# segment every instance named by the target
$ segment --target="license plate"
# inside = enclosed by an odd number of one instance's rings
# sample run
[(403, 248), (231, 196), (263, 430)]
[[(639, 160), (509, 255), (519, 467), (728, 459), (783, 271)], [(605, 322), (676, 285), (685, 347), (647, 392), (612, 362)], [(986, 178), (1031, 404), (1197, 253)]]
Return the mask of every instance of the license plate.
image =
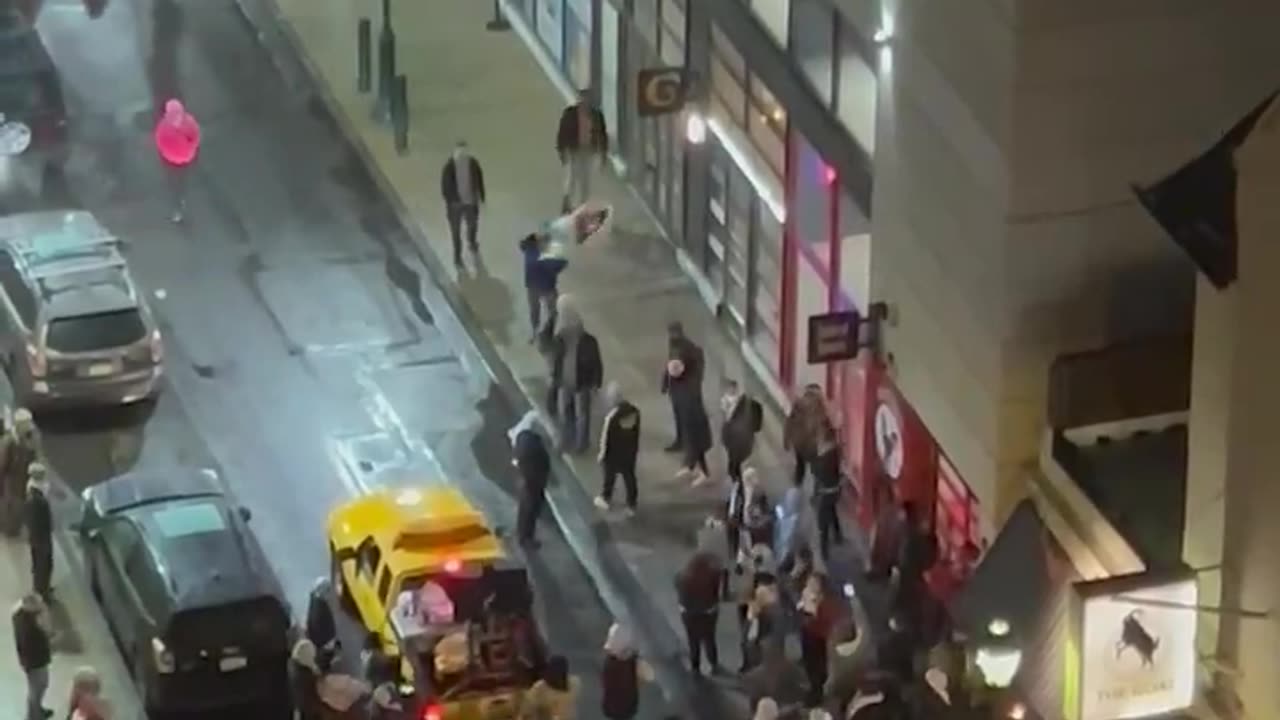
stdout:
[(87, 375), (91, 377), (101, 377), (111, 375), (117, 372), (117, 364), (110, 362), (96, 363), (90, 365), (87, 370)]
[(243, 657), (228, 657), (220, 660), (219, 665), (221, 671), (228, 672), (239, 670), (247, 666), (247, 659)]

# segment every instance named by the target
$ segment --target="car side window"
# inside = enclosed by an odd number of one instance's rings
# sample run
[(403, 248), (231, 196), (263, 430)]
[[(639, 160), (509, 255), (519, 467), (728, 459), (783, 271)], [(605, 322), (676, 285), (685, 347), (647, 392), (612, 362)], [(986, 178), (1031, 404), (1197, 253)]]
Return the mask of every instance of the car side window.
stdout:
[(142, 537), (136, 528), (127, 520), (116, 518), (103, 524), (100, 531), (102, 541), (108, 553), (113, 559), (119, 568), (123, 571), (129, 560), (142, 549)]
[(374, 581), (375, 573), (380, 561), (380, 551), (371, 538), (367, 538), (359, 547), (357, 553), (357, 572), (362, 575), (371, 585)]
[(139, 600), (149, 616), (153, 618), (159, 617), (165, 591), (164, 583), (144, 543), (139, 542), (133, 552), (125, 561), (124, 570), (126, 578), (136, 593)]
[(388, 595), (391, 583), (391, 574), (388, 568), (384, 566), (381, 570), (379, 577), (377, 589), (378, 596), (384, 606), (388, 605)]
[(37, 313), (36, 299), (23, 279), (12, 256), (8, 251), (0, 250), (0, 283), (27, 330), (34, 327)]

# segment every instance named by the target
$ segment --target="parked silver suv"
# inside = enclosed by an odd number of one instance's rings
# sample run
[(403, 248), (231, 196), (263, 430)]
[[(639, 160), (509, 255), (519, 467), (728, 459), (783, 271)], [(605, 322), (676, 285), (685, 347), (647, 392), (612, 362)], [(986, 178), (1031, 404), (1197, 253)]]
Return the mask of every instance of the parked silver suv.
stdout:
[(158, 388), (164, 354), (161, 336), (143, 296), (136, 288), (118, 240), (86, 211), (39, 211), (0, 218), (0, 339), (0, 358), (19, 404), (35, 409), (70, 406), (127, 404), (151, 398)]

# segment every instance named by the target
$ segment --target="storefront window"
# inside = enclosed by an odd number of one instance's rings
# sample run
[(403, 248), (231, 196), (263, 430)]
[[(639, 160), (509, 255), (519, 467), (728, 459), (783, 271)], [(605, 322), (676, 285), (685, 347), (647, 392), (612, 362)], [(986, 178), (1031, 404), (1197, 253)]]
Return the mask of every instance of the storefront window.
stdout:
[(783, 130), (786, 125), (786, 114), (781, 105), (758, 77), (751, 75), (749, 79), (751, 94), (751, 105), (747, 114), (747, 124), (752, 143), (769, 164), (775, 175), (782, 177), (785, 173), (785, 148), (783, 140)]
[(756, 202), (754, 214), (756, 225), (754, 238), (756, 259), (753, 306), (748, 330), (752, 345), (760, 356), (765, 359), (776, 376), (780, 375), (781, 354), (779, 345), (781, 313), (783, 227), (763, 202)]
[(716, 102), (713, 106), (713, 113), (718, 105), (723, 116), (722, 120), (733, 126), (744, 127), (745, 123), (746, 94), (741, 82), (718, 57), (713, 57), (711, 65), (712, 85), (713, 92)]
[(719, 60), (728, 71), (732, 77), (736, 78), (740, 85), (745, 82), (746, 74), (746, 63), (742, 56), (728, 38), (717, 27), (713, 26), (712, 33), (713, 59)]
[(751, 6), (757, 17), (773, 37), (780, 47), (786, 47), (788, 36), (787, 30), (790, 0), (748, 0), (747, 4)]
[(657, 0), (633, 0), (633, 9), (632, 14), (633, 24), (642, 37), (647, 41), (650, 47), (656, 50), (658, 46), (658, 36), (659, 20)]
[(844, 298), (840, 305), (852, 304), (856, 309), (866, 311), (869, 294), (869, 267), (871, 247), (870, 223), (860, 209), (847, 192), (841, 191), (839, 195), (840, 252), (839, 257), (840, 266), (839, 271), (840, 289)]
[(859, 52), (852, 29), (843, 24), (840, 34), (840, 64), (838, 69), (837, 114), (847, 130), (869, 154), (874, 154), (878, 80), (874, 71)]
[(568, 0), (565, 9), (565, 68), (574, 87), (583, 88), (591, 86), (591, 35), (592, 29), (591, 0)]
[[(673, 40), (675, 46), (679, 49), (680, 57), (676, 64), (683, 64), (683, 53), (686, 30), (685, 0), (663, 0), (662, 11), (662, 24), (668, 34)], [(667, 50), (664, 43), (664, 56)]]
[(790, 54), (799, 64), (813, 89), (828, 107), (833, 106), (834, 92), (834, 53), (837, 15), (827, 0), (792, 0), (790, 29), (791, 39), (789, 45)]

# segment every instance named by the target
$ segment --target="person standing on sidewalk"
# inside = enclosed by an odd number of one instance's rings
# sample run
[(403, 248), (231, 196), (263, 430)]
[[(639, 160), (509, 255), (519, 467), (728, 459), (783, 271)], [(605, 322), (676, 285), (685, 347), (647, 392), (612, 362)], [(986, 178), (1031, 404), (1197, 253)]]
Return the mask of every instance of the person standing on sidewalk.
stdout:
[(603, 384), (603, 363), (597, 338), (585, 330), (574, 296), (566, 293), (557, 299), (556, 328), (551, 347), (551, 388), (553, 392), (551, 414), (562, 419), (562, 442), (568, 451), (575, 454), (585, 452), (589, 446), (592, 402), (595, 393)]
[(817, 510), (816, 519), (819, 547), (823, 560), (829, 559), (829, 548), (832, 543), (840, 545), (844, 540), (839, 518), (839, 500), (843, 485), (842, 479), (840, 453), (833, 433), (824, 431), (816, 444), (814, 461), (811, 467), (814, 478), (814, 497)]
[(720, 668), (716, 629), (721, 598), (722, 569), (711, 554), (704, 552), (695, 552), (676, 576), (675, 583), (690, 659), (692, 672), (696, 675), (702, 675), (702, 659), (704, 651), (713, 674)]
[(538, 417), (535, 411), (528, 411), (508, 433), (513, 447), (513, 462), (520, 475), (520, 487), (517, 511), (517, 539), (525, 547), (536, 548), (540, 545), (535, 537), (536, 525), (545, 505), (545, 493), (550, 474), (550, 457), (543, 437), (537, 428)]
[(51, 640), (46, 605), (37, 593), (27, 593), (22, 598), (12, 612), (12, 625), (18, 662), (26, 676), (27, 692), (25, 720), (46, 720), (53, 715), (53, 711), (43, 706), (49, 683), (49, 668), (52, 658)]
[(474, 257), (479, 255), (477, 239), (480, 208), (485, 202), (486, 196), (483, 170), (478, 160), (471, 154), (465, 141), (459, 139), (449, 159), (444, 163), (441, 174), (441, 193), (446, 206), (447, 219), (451, 235), (455, 267), (464, 267), (462, 247), (462, 224), (466, 224), (467, 232), (466, 236), (467, 246)]
[(539, 339), (550, 335), (547, 329), (553, 329), (553, 320), (555, 313), (555, 304), (558, 293), (558, 277), (568, 265), (567, 259), (557, 254), (544, 254), (543, 242), (539, 233), (530, 233), (520, 241), (519, 246), (523, 261), (523, 270), (530, 324), (530, 343), (536, 343)]
[(736, 483), (741, 481), (743, 463), (747, 461), (753, 451), (756, 436), (762, 428), (763, 418), (763, 409), (758, 401), (744, 393), (738, 383), (733, 380), (727, 380), (721, 400), (721, 409), (723, 413), (723, 420), (721, 428), (721, 442), (727, 455), (727, 471), (731, 480)]
[(606, 400), (611, 407), (602, 425), (598, 458), (602, 468), (603, 480), (601, 493), (595, 500), (596, 507), (607, 512), (612, 501), (614, 486), (617, 478), (621, 475), (625, 490), (628, 515), (634, 515), (638, 500), (638, 486), (636, 472), (641, 426), (641, 415), (639, 409), (623, 397), (618, 382), (610, 382), (606, 390)]
[(172, 220), (177, 224), (184, 220), (187, 178), (196, 160), (201, 142), (201, 131), (197, 120), (178, 99), (169, 99), (164, 103), (162, 115), (154, 130), (153, 139), (158, 153), (166, 168), (173, 200)]
[(812, 383), (807, 385), (801, 395), (795, 401), (784, 425), (783, 441), (784, 449), (793, 453), (795, 462), (793, 480), (795, 485), (803, 485), (807, 468), (815, 456), (817, 442), (824, 433), (833, 427), (821, 386)]
[(49, 488), (46, 469), (42, 463), (34, 462), (28, 466), (28, 481), (25, 517), (31, 561), (32, 589), (47, 601), (51, 596), (51, 581), (53, 566), (53, 522), (51, 506), (48, 498)]
[(582, 89), (578, 95), (578, 102), (562, 111), (556, 137), (556, 149), (565, 172), (562, 211), (566, 213), (589, 200), (592, 175), (597, 165), (603, 166), (608, 156), (608, 134), (603, 113), (592, 104), (590, 90)]
[(21, 528), (30, 465), (42, 456), (39, 435), (31, 412), (25, 408), (19, 408), (14, 412), (11, 426), (0, 445), (0, 481), (3, 485), (3, 530), (9, 537), (17, 537)]
[(605, 655), (600, 677), (601, 695), (601, 714), (608, 720), (634, 720), (639, 708), (639, 690), (641, 682), (651, 682), (655, 677), (651, 667), (638, 657), (630, 633), (625, 627), (615, 623), (610, 628), (603, 648)]
[[(681, 323), (673, 322), (668, 325), (668, 354), (661, 385), (662, 392), (668, 395), (672, 406), (675, 440), (665, 449), (669, 452), (684, 452), (685, 446), (684, 428), (681, 422), (681, 408), (695, 403), (702, 404), (702, 385), (705, 369), (705, 354), (701, 347), (687, 337)], [(679, 368), (678, 376), (671, 373), (674, 368)]]

